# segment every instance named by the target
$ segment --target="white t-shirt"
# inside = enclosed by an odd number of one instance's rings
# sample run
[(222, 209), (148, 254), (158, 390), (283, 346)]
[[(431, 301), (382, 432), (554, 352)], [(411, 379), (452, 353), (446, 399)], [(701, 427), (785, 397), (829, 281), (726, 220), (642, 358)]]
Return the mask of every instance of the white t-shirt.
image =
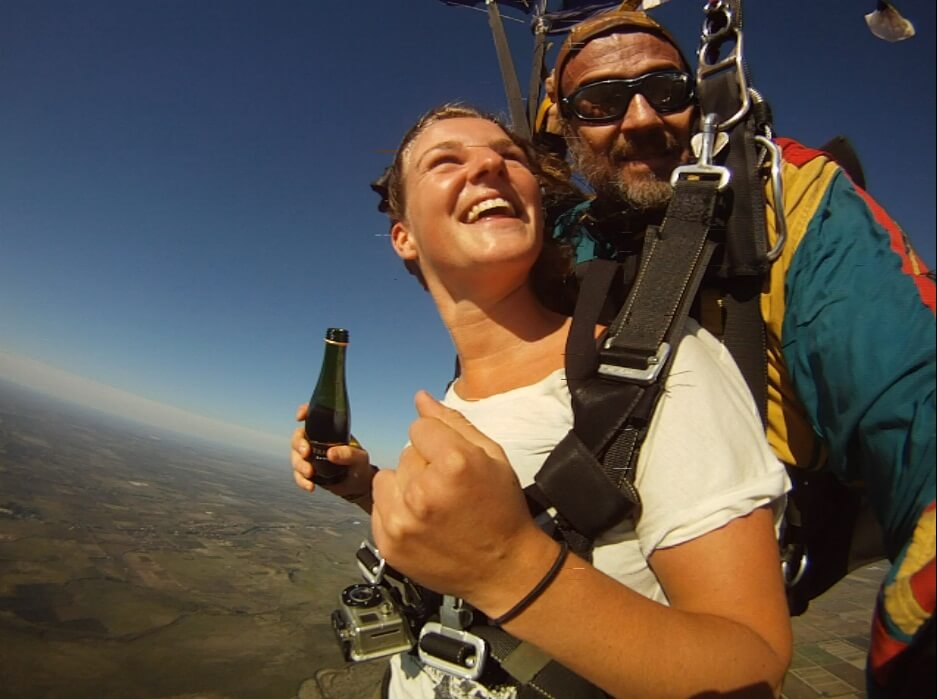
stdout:
[[(778, 523), (790, 483), (785, 470), (768, 445), (754, 401), (733, 359), (724, 346), (692, 320), (687, 320), (685, 338), (678, 344), (668, 377), (637, 462), (635, 484), (642, 502), (642, 513), (634, 529), (629, 522), (607, 532), (596, 541), (592, 565), (646, 597), (667, 604), (666, 595), (646, 561), (655, 549), (675, 546), (703, 535), (772, 502)], [(573, 421), (570, 396), (563, 369), (536, 383), (477, 401), (465, 401), (456, 394), (457, 384), (450, 388), (442, 402), (464, 414), (479, 430), (502, 445), (523, 486), (528, 486), (553, 447), (570, 431)], [(483, 687), (424, 666), (405, 653), (392, 659), (391, 697), (473, 697), (512, 697), (514, 693), (487, 693)]]

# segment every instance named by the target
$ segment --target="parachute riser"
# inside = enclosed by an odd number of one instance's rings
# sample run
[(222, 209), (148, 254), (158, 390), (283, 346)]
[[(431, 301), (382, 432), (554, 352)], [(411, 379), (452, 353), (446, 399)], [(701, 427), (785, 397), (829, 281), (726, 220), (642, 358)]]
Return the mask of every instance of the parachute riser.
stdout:
[[(767, 250), (767, 239), (754, 241), (754, 248), (744, 255), (742, 265), (749, 274), (753, 268), (772, 264), (780, 255), (786, 240), (786, 223), (783, 210), (783, 190), (781, 178), (781, 152), (772, 139), (773, 131), (768, 105), (758, 91), (751, 86), (751, 79), (745, 59), (741, 0), (708, 0), (704, 6), (704, 19), (701, 31), (696, 80), (701, 112), (701, 132), (694, 141), (698, 163), (675, 170), (674, 177), (696, 170), (718, 175), (713, 159), (727, 144), (735, 167), (726, 168), (726, 177), (735, 176), (737, 183), (751, 196), (760, 190), (761, 177), (766, 165), (774, 203), (777, 235), (776, 244)], [(732, 47), (725, 56), (720, 55), (728, 43)], [(748, 183), (738, 182), (738, 178), (748, 178)], [(748, 150), (749, 154), (743, 157), (740, 150)], [(724, 155), (721, 162), (731, 166)], [(746, 166), (743, 173), (739, 167), (743, 162)]]

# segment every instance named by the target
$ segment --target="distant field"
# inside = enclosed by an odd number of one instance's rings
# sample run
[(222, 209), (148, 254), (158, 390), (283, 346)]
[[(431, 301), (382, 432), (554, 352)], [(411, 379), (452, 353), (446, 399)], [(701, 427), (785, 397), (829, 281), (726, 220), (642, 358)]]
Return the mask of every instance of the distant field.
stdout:
[(366, 518), (356, 509), (327, 496), (309, 496), (293, 486), (285, 451), (282, 464), (263, 463), (207, 445), (185, 444), (175, 437), (78, 409), (0, 382), (0, 697), (41, 697), (294, 697), (317, 670), (343, 665), (328, 622), (340, 588), (360, 579), (352, 562), (355, 549), (368, 532)]
[[(328, 623), (340, 589), (359, 580), (352, 554), (369, 531), (363, 513), (330, 497), (305, 495), (293, 485), (285, 454), (282, 464), (262, 463), (206, 445), (182, 444), (179, 439), (51, 401), (0, 382), (0, 697), (22, 699), (367, 699), (383, 668), (378, 662), (345, 667)], [(863, 675), (872, 605), (886, 565), (880, 561), (860, 569), (813, 603), (807, 614), (794, 620), (795, 651), (783, 698), (865, 697)]]

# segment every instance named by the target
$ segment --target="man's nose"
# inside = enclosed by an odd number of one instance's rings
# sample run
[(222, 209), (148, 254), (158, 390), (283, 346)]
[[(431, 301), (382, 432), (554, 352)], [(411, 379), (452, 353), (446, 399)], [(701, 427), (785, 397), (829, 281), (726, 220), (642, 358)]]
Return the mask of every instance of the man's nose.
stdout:
[(620, 127), (621, 131), (638, 130), (659, 126), (662, 122), (660, 114), (653, 108), (645, 97), (641, 93), (636, 93), (631, 100), (621, 122)]

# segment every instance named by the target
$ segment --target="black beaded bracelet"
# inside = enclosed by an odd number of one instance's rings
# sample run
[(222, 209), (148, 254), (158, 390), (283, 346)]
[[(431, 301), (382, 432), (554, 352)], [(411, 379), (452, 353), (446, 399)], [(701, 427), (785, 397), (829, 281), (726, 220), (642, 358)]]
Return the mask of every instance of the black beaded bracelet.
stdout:
[(561, 569), (569, 551), (568, 543), (564, 541), (561, 544), (560, 551), (554, 563), (545, 575), (530, 592), (508, 611), (496, 618), (490, 620), (492, 624), (500, 626), (517, 616), (541, 595), (558, 574)]

